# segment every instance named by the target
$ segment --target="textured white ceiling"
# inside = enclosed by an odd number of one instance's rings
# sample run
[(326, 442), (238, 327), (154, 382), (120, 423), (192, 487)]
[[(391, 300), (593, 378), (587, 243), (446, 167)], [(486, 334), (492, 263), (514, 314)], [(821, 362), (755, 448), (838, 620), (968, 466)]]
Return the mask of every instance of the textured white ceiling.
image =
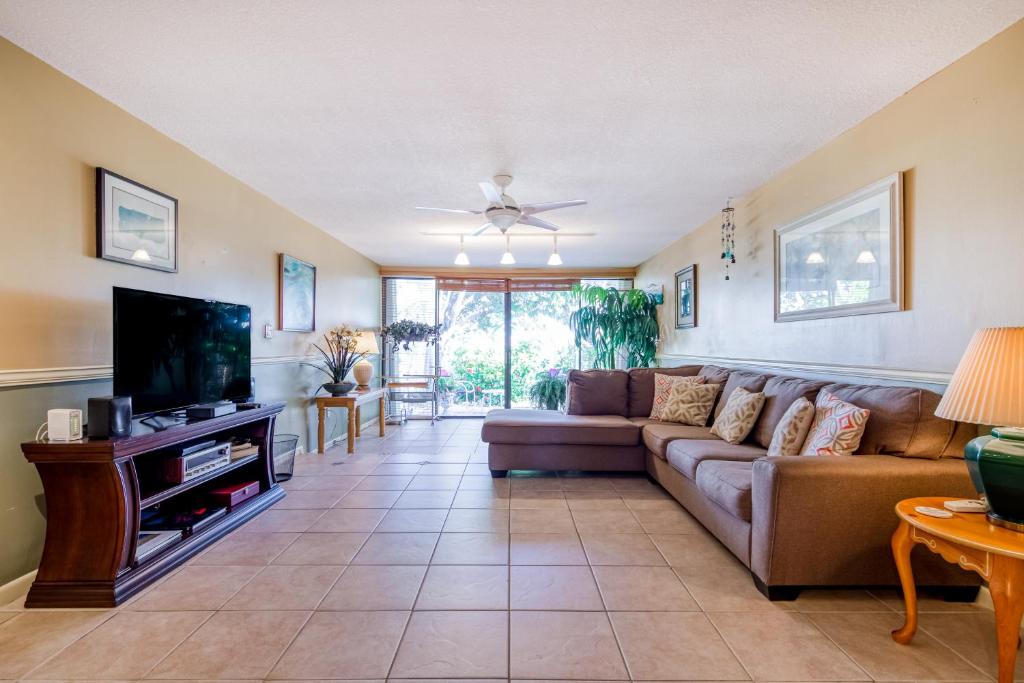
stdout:
[[(415, 205), (484, 208), (477, 182), (501, 171), (517, 176), (509, 193), (522, 203), (584, 198), (591, 204), (544, 215), (570, 232), (596, 233), (595, 237), (559, 240), (565, 266), (632, 266), (712, 216), (729, 196), (745, 193), (1024, 16), (1024, 0), (668, 0), (362, 1), (0, 0), (1, 34), (383, 265), (449, 265), (458, 239), (423, 236), (422, 231), (469, 232), (481, 222), (476, 217), (433, 215), (412, 210)], [(496, 265), (503, 243), (493, 238), (466, 241), (474, 266)], [(512, 240), (520, 265), (540, 265), (546, 258), (549, 240)]]

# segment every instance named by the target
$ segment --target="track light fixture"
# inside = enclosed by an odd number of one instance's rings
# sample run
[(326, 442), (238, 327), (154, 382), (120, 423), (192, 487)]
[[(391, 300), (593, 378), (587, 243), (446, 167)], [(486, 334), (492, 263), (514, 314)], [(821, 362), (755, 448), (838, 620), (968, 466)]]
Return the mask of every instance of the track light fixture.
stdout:
[(500, 265), (514, 265), (516, 262), (514, 257), (510, 249), (510, 237), (507, 233), (505, 236), (506, 240), (506, 249), (500, 260)]
[(464, 236), (460, 235), (459, 238), (459, 251), (453, 263), (458, 266), (467, 266), (471, 264), (464, 249)]
[(562, 258), (560, 256), (558, 252), (558, 238), (556, 234), (553, 238), (553, 250), (547, 262), (547, 265), (552, 266), (559, 266), (563, 264)]

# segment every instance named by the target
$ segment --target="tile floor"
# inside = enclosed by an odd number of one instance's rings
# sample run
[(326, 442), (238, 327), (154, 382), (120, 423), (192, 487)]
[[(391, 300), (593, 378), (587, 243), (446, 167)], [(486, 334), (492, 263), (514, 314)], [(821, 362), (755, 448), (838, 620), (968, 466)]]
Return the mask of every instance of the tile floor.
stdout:
[(353, 680), (448, 679), (786, 681), (990, 681), (996, 671), (992, 614), (979, 607), (924, 599), (920, 632), (911, 647), (892, 643), (888, 632), (902, 622), (896, 592), (808, 591), (793, 603), (769, 603), (755, 590), (745, 569), (664, 492), (640, 476), (517, 476), (503, 480), (490, 479), (477, 419), (390, 428), (387, 438), (363, 437), (353, 457), (336, 448), (325, 456), (301, 455), (284, 500), (117, 610), (25, 611), (18, 602), (0, 609), (0, 683), (7, 680)]

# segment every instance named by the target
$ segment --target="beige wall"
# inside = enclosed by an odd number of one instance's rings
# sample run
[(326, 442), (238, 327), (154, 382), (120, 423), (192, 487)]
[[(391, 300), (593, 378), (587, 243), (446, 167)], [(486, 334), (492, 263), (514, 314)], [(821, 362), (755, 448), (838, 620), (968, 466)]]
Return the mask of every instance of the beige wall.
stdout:
[[(289, 402), (277, 429), (309, 438), (314, 427), (308, 401), (322, 378), (294, 362), (259, 364), (259, 359), (306, 355), (316, 335), (277, 331), (270, 341), (260, 335), (264, 323), (276, 324), (277, 253), (286, 252), (318, 266), (318, 325), (321, 329), (344, 322), (367, 329), (379, 326), (379, 277), (374, 263), (12, 44), (0, 38), (0, 292), (0, 371), (109, 365), (112, 359), (111, 286), (125, 286), (246, 304), (252, 307), (254, 372), (259, 400)], [(0, 585), (33, 569), (38, 560), (44, 526), (39, 479), (20, 454), (19, 443), (32, 437), (48, 407), (83, 407), (86, 397), (111, 393), (110, 380), (0, 389)], [(179, 273), (171, 274), (95, 259), (94, 167), (102, 166), (179, 199)], [(335, 415), (332, 434), (342, 431)]]
[[(835, 364), (951, 373), (975, 328), (1024, 324), (1024, 25), (1021, 21), (737, 202), (737, 264), (730, 269), (731, 281), (725, 282), (717, 215), (641, 265), (636, 282), (639, 287), (654, 282), (666, 285), (666, 305), (662, 307), (663, 350), (670, 365), (674, 355)], [(829, 202), (896, 171), (905, 172), (907, 310), (902, 312), (799, 322), (773, 322), (773, 230)], [(699, 328), (675, 331), (672, 317), (674, 272), (694, 262), (699, 263)], [(734, 188), (722, 187), (722, 203)]]

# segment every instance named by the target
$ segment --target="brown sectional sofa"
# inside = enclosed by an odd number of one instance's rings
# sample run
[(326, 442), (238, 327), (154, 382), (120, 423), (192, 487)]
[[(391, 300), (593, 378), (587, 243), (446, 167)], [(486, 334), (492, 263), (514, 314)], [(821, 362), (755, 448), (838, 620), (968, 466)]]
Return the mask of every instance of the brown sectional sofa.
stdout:
[[(567, 413), (535, 410), (494, 410), (486, 416), (481, 436), (489, 445), (489, 466), (495, 478), (514, 470), (646, 471), (749, 568), (756, 586), (771, 599), (791, 599), (805, 586), (899, 585), (888, 543), (897, 522), (892, 507), (901, 499), (923, 495), (975, 496), (964, 464), (959, 458), (966, 442), (976, 434), (976, 427), (934, 417), (939, 395), (917, 388), (833, 383), (710, 366), (685, 366), (676, 368), (570, 372)], [(872, 411), (857, 455), (844, 457), (765, 457), (774, 430), (788, 406), (800, 396), (812, 401), (823, 390)], [(650, 421), (655, 372), (676, 375), (701, 375), (724, 386), (706, 427)], [(766, 402), (746, 442), (734, 445), (712, 436), (709, 427), (732, 391), (738, 387), (766, 393)], [(922, 586), (943, 586), (949, 599), (973, 599), (979, 582), (973, 574), (960, 571), (920, 549), (915, 554), (915, 575)]]

